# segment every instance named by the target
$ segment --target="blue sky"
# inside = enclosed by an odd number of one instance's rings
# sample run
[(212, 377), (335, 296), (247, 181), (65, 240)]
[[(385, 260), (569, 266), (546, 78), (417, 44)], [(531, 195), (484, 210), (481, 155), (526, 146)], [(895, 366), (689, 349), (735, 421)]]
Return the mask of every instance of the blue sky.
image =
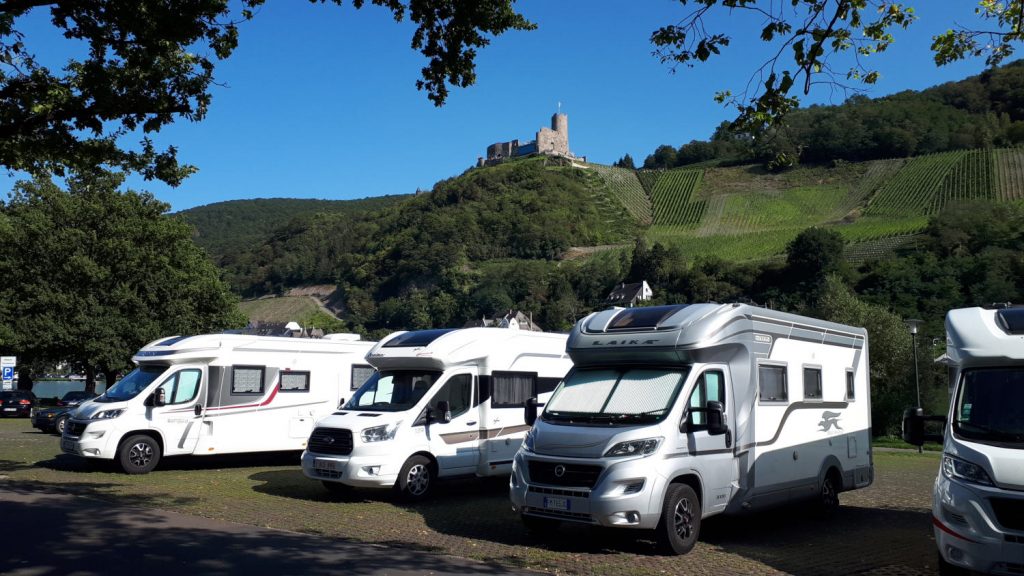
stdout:
[[(569, 118), (571, 150), (595, 162), (610, 164), (627, 152), (639, 163), (660, 144), (676, 145), (708, 137), (719, 123), (732, 117), (730, 111), (712, 101), (717, 90), (742, 88), (756, 66), (766, 58), (763, 44), (756, 40), (755, 21), (723, 18), (710, 24), (731, 31), (736, 39), (720, 58), (672, 73), (652, 56), (648, 36), (659, 26), (676, 22), (689, 10), (673, 0), (618, 1), (604, 0), (519, 0), (517, 9), (540, 26), (536, 31), (506, 33), (478, 54), (476, 86), (452, 90), (444, 108), (436, 108), (414, 84), (425, 61), (409, 47), (413, 26), (395, 23), (387, 11), (370, 5), (361, 10), (270, 0), (253, 21), (242, 24), (239, 49), (219, 66), (208, 118), (198, 124), (181, 121), (154, 137), (159, 144), (178, 146), (179, 158), (201, 169), (177, 189), (132, 178), (132, 187), (151, 191), (175, 211), (219, 201), (263, 197), (346, 199), (411, 192), (464, 172), (493, 142), (532, 138), (539, 127), (548, 124), (560, 101)], [(876, 97), (907, 89), (918, 89), (979, 73), (985, 65), (980, 59), (937, 69), (931, 60), (930, 37), (957, 23), (975, 24), (972, 2), (960, 0), (917, 0), (920, 20), (902, 33), (888, 53), (875, 57), (883, 78), (868, 94)], [(823, 89), (815, 91), (803, 103), (841, 103), (844, 95)], [(0, 187), (9, 189), (13, 179), (1, 178)], [(737, 37), (743, 30), (754, 37), (747, 42)], [(60, 46), (44, 47), (59, 55)]]

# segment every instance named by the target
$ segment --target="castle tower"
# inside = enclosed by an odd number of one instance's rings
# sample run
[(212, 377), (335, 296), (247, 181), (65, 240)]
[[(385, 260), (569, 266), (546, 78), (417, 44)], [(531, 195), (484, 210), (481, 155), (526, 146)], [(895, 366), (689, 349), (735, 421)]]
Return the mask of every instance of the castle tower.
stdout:
[(560, 133), (565, 140), (568, 144), (568, 119), (567, 114), (561, 113), (555, 113), (551, 119), (551, 129)]
[(542, 127), (537, 134), (537, 148), (539, 153), (565, 157), (572, 157), (569, 151), (568, 132), (568, 120), (567, 115), (559, 112), (553, 115), (551, 119), (551, 128)]

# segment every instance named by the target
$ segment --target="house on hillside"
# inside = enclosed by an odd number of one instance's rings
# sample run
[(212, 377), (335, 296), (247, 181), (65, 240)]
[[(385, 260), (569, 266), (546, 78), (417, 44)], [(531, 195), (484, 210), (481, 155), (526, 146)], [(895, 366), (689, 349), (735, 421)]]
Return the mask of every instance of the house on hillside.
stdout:
[(652, 300), (653, 294), (652, 289), (645, 280), (638, 283), (621, 283), (614, 288), (606, 297), (605, 304), (608, 305), (622, 307), (634, 307), (641, 301)]
[(485, 316), (478, 320), (472, 320), (466, 323), (462, 328), (479, 327), (495, 327), (517, 329), (521, 330), (542, 332), (543, 330), (537, 324), (533, 322), (532, 314), (527, 315), (520, 311), (507, 310), (508, 313), (496, 312), (491, 319)]

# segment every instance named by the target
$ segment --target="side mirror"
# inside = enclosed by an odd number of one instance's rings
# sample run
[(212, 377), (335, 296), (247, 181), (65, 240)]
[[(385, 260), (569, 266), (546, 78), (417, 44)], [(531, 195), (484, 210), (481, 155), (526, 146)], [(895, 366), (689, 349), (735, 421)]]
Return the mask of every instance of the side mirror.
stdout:
[(437, 420), (442, 423), (449, 423), (452, 418), (450, 407), (450, 403), (447, 401), (439, 401), (436, 406), (436, 411), (438, 412), (438, 416)]
[(729, 431), (724, 419), (724, 407), (722, 403), (717, 401), (709, 401), (706, 405), (707, 428), (709, 435), (722, 435)]
[(337, 409), (343, 409), (346, 403), (346, 399), (345, 398), (341, 398), (339, 401)]
[(160, 407), (166, 405), (166, 391), (162, 388), (158, 388), (148, 397), (144, 403), (145, 406), (151, 406)]
[(538, 415), (538, 404), (536, 396), (527, 399), (524, 405), (524, 421), (529, 426), (533, 426), (537, 419)]
[(941, 416), (925, 416), (922, 408), (918, 407), (905, 409), (902, 427), (902, 437), (904, 441), (911, 445), (920, 446), (929, 441), (934, 442), (943, 442), (943, 435), (939, 434), (930, 434), (925, 432), (925, 422), (936, 422), (945, 424), (946, 419)]

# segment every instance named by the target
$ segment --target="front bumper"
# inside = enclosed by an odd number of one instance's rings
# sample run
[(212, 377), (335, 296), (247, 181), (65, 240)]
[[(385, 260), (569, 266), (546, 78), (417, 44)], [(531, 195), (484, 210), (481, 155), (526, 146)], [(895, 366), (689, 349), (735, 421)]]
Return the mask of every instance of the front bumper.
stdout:
[(951, 480), (940, 471), (935, 484), (933, 508), (933, 527), (937, 546), (943, 559), (953, 565), (988, 574), (1017, 575), (1024, 573), (1024, 526), (1005, 527), (1001, 524), (993, 506), (992, 498), (1004, 501), (1021, 500), (1024, 507), (1024, 493), (983, 486), (967, 484)]
[[(655, 467), (649, 457), (614, 460), (610, 465), (608, 460), (561, 458), (524, 453), (521, 449), (516, 455), (510, 480), (510, 497), (514, 510), (520, 514), (613, 527), (652, 529), (658, 525), (667, 480)], [(531, 460), (549, 463), (586, 466), (607, 465), (601, 472), (592, 488), (584, 486), (562, 486), (532, 482), (529, 476), (529, 464)]]
[(364, 456), (320, 454), (304, 451), (301, 458), (303, 473), (309, 478), (317, 480), (337, 482), (355, 487), (386, 488), (392, 487), (397, 480), (402, 461), (396, 462), (395, 458), (376, 455)]
[(112, 423), (108, 421), (85, 421), (69, 420), (61, 438), (61, 448), (62, 452), (90, 458), (105, 459), (111, 460), (116, 457), (117, 439), (112, 429)]

